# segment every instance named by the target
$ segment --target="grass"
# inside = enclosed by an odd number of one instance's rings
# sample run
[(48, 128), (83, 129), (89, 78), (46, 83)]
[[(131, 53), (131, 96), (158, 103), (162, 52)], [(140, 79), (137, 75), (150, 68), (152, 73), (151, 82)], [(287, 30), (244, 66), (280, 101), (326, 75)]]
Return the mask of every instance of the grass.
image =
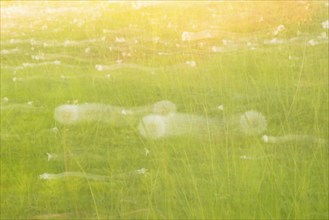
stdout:
[[(209, 132), (204, 137), (188, 135), (156, 140), (145, 139), (140, 136), (136, 124), (124, 128), (102, 123), (83, 123), (65, 127), (53, 119), (55, 107), (67, 103), (102, 103), (120, 106), (135, 107), (167, 99), (177, 104), (178, 111), (213, 117), (225, 118), (252, 109), (262, 112), (268, 120), (267, 135), (303, 134), (328, 139), (328, 39), (322, 41), (317, 36), (324, 32), (328, 35), (328, 29), (323, 29), (320, 23), (328, 19), (328, 8), (325, 1), (299, 2), (290, 1), (244, 2), (195, 2), (188, 4), (177, 2), (133, 9), (130, 3), (109, 4), (106, 0), (92, 3), (55, 1), (46, 3), (1, 1), (1, 219), (239, 219), (328, 219), (328, 144), (293, 141), (275, 144), (265, 144), (260, 137), (243, 137), (226, 130), (221, 134)], [(49, 181), (38, 178), (41, 173), (61, 173), (66, 170), (112, 176), (111, 181), (96, 181), (75, 177)], [(217, 33), (216, 38), (187, 42), (180, 40), (184, 31), (198, 32), (211, 29)], [(95, 65), (113, 65), (118, 60), (151, 68), (155, 71), (124, 68), (111, 71), (97, 71)], [(223, 40), (234, 41), (225, 52), (214, 53), (211, 46), (223, 46)], [(16, 69), (24, 63), (39, 63), (60, 60), (60, 65), (50, 64)], [(145, 176), (130, 176), (125, 174), (141, 168), (149, 170)], [(273, 38), (282, 39), (287, 43), (272, 45), (262, 43)], [(24, 12), (5, 13), (13, 6), (28, 9)], [(273, 30), (283, 23), (285, 30), (277, 36), (273, 36)], [(57, 161), (47, 161), (47, 152), (60, 155)], [(81, 42), (76, 45), (63, 45), (66, 40)], [(196, 67), (186, 66), (185, 61), (196, 61)], [(246, 46), (247, 41), (256, 44), (254, 51)], [(44, 56), (46, 60), (33, 60), (32, 56)], [(321, 42), (313, 46), (308, 42), (313, 39)], [(115, 38), (125, 38), (125, 43), (115, 42)], [(222, 104), (225, 111), (218, 111), (217, 106)], [(16, 48), (20, 52), (4, 53)], [(23, 42), (10, 43), (12, 38)]]

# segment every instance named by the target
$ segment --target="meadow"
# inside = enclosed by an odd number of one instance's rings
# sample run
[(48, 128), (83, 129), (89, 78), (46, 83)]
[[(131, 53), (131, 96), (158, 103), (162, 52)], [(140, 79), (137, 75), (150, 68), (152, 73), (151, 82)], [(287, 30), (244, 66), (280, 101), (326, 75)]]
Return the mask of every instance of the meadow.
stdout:
[[(1, 214), (1, 219), (329, 219), (328, 146), (328, 1), (313, 1), (126, 1), (1, 1)], [(136, 117), (125, 119), (127, 111), (149, 105), (166, 99), (176, 105), (176, 111), (181, 114), (201, 116), (203, 121), (195, 131), (166, 137), (149, 138), (141, 133), (139, 123), (149, 112), (143, 111)], [(117, 106), (125, 123), (119, 125), (116, 120), (109, 122), (106, 113), (96, 120), (66, 124), (54, 117), (55, 109), (62, 105), (80, 106), (87, 103)], [(253, 135), (245, 135), (235, 129), (236, 124), (218, 124), (218, 129), (209, 129), (212, 121), (230, 121), (247, 111), (259, 111), (266, 119), (266, 130)]]

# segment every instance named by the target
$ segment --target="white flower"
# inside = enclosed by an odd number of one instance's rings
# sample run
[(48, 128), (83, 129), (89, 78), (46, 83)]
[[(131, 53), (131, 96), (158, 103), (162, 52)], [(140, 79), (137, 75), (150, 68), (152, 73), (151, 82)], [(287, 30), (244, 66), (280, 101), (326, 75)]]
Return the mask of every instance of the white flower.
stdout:
[(146, 174), (147, 170), (148, 169), (142, 168), (135, 171), (137, 172), (135, 173), (140, 174)]
[(182, 41), (191, 41), (192, 39), (191, 33), (187, 32), (183, 32), (182, 35)]
[(55, 134), (59, 132), (59, 129), (56, 127), (55, 127), (51, 129), (54, 134), (55, 132)]
[(270, 40), (264, 40), (264, 44), (282, 44), (285, 42), (281, 39), (274, 38)]
[(66, 47), (70, 45), (71, 43), (72, 45), (72, 42), (68, 40), (65, 40), (64, 43), (64, 47)]
[(87, 54), (91, 52), (90, 51), (91, 49), (89, 47), (85, 49), (85, 53)]
[(273, 35), (276, 35), (281, 32), (285, 29), (285, 26), (283, 25), (279, 25), (276, 29), (275, 31), (274, 29)]
[(126, 42), (125, 38), (121, 37), (116, 37), (115, 40), (115, 42), (120, 43)]
[(99, 64), (95, 66), (96, 70), (101, 71), (103, 71), (104, 70), (103, 65), (99, 65)]
[(165, 118), (164, 116), (156, 115), (147, 115), (149, 116), (145, 116), (141, 121), (138, 127), (138, 129), (141, 135), (146, 138), (155, 139), (165, 136), (166, 130), (166, 123)]
[(39, 175), (39, 178), (42, 179), (50, 179), (51, 178), (49, 174), (47, 173), (46, 173)]
[(129, 110), (125, 109), (122, 109), (121, 112), (122, 115), (126, 115), (133, 114), (133, 112)]
[(9, 100), (9, 98), (8, 97), (4, 97), (3, 100), (4, 102), (8, 102)]
[(324, 21), (320, 24), (322, 24), (322, 28), (327, 29), (329, 29), (329, 20), (325, 20), (327, 21)]
[(170, 101), (164, 100), (153, 104), (152, 111), (154, 114), (165, 115), (169, 114), (170, 113), (176, 112), (176, 105)]
[(211, 49), (213, 53), (214, 51), (214, 53), (223, 51), (224, 50), (220, 47), (214, 46), (213, 45)]
[(318, 42), (313, 39), (312, 39), (307, 42), (309, 45), (314, 46), (318, 44)]
[(79, 118), (78, 106), (74, 105), (61, 105), (55, 109), (55, 113), (54, 116), (57, 121), (63, 124), (67, 124), (67, 125), (75, 123)]
[(266, 135), (263, 135), (262, 140), (266, 143), (268, 143), (269, 139), (270, 138)]
[(196, 65), (196, 62), (192, 60), (193, 61), (186, 61), (185, 63), (190, 66), (193, 67), (197, 66)]
[(267, 123), (265, 118), (261, 113), (254, 111), (246, 111), (240, 118), (240, 127), (242, 132), (247, 135), (255, 135), (263, 133), (266, 129), (267, 127)]
[(326, 32), (322, 32), (318, 37), (320, 39), (328, 39), (327, 33)]

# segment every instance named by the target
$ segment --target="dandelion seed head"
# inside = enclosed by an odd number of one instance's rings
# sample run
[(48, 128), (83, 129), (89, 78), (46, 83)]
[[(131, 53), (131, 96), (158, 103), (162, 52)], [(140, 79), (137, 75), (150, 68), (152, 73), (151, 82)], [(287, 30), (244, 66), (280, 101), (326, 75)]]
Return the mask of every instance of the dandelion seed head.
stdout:
[(121, 109), (121, 114), (123, 115), (127, 115), (127, 110), (123, 109), (122, 111)]
[(266, 135), (264, 135), (263, 134), (262, 139), (265, 143), (268, 143), (269, 139), (270, 138)]
[(103, 69), (104, 69), (102, 65), (96, 65), (95, 67), (97, 71), (103, 71)]
[(192, 40), (192, 37), (190, 33), (188, 32), (183, 32), (182, 35), (182, 41), (188, 41)]
[(267, 128), (267, 122), (264, 116), (260, 113), (256, 111), (248, 111), (241, 115), (240, 120), (240, 127), (242, 132), (247, 135), (255, 135), (263, 133)]
[(141, 121), (138, 127), (139, 132), (143, 137), (153, 139), (157, 139), (162, 137), (165, 135), (166, 129), (165, 119), (163, 116), (157, 115), (147, 115), (149, 116), (145, 116)]
[(55, 127), (51, 129), (54, 134), (55, 132), (55, 134), (59, 132), (59, 129), (56, 127)]
[(329, 29), (329, 20), (325, 20), (327, 21), (323, 21), (321, 24), (323, 29)]
[(313, 46), (317, 45), (318, 43), (316, 40), (312, 39), (308, 41), (308, 43), (307, 41), (308, 45)]
[(170, 101), (164, 100), (162, 101), (160, 101), (154, 104), (153, 103), (152, 111), (154, 114), (163, 115), (167, 115), (167, 114), (176, 112), (176, 105)]
[(196, 67), (196, 62), (194, 61), (186, 61), (185, 63), (190, 66), (192, 67)]
[(55, 109), (55, 115), (54, 113), (55, 120), (63, 124), (67, 124), (67, 125), (75, 123), (78, 119), (79, 117), (78, 106), (74, 105), (61, 105)]
[(45, 173), (38, 176), (40, 177), (38, 178), (43, 179), (50, 179), (50, 175), (47, 173)]
[(87, 54), (91, 52), (90, 51), (91, 49), (89, 47), (85, 49), (85, 53)]
[(322, 32), (318, 37), (320, 39), (328, 39), (327, 33), (326, 32)]
[(141, 174), (146, 174), (147, 170), (146, 168), (142, 168), (136, 171), (138, 172), (136, 173)]
[(121, 37), (116, 37), (115, 40), (115, 42), (119, 43), (123, 43), (126, 42), (125, 38)]

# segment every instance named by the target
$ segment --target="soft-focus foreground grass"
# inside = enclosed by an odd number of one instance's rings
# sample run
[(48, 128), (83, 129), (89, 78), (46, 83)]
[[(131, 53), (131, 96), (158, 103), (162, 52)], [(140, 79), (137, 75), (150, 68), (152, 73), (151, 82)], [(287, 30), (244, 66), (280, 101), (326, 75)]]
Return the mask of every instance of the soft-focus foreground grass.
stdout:
[[(141, 137), (136, 126), (117, 128), (106, 124), (92, 123), (63, 127), (53, 119), (54, 107), (68, 102), (99, 103), (130, 107), (148, 104), (161, 100), (169, 100), (176, 103), (179, 111), (211, 116), (224, 117), (252, 109), (262, 112), (268, 120), (268, 135), (304, 134), (326, 139), (328, 135), (328, 43), (314, 45), (308, 41), (329, 29), (322, 29), (321, 22), (328, 19), (326, 1), (302, 2), (209, 2), (171, 3), (138, 8), (129, 3), (111, 4), (107, 1), (90, 3), (53, 1), (48, 3), (32, 2), (1, 2), (1, 51), (19, 49), (18, 53), (1, 53), (1, 219), (71, 219), (75, 218), (124, 219), (132, 218), (193, 219), (261, 219), (328, 219), (328, 145), (295, 141), (279, 144), (265, 144), (260, 137), (243, 137), (234, 135), (228, 131), (221, 135), (211, 134), (199, 137), (188, 136), (150, 141)], [(74, 154), (68, 161), (69, 170), (112, 176), (112, 181), (93, 181), (75, 177), (49, 181), (38, 178), (41, 173), (64, 173), (63, 144)], [(210, 48), (223, 44), (223, 39), (236, 41), (243, 39), (259, 45), (253, 50), (242, 47), (236, 50), (213, 53)], [(96, 64), (111, 65), (118, 60), (153, 68), (157, 71), (145, 71), (128, 68), (101, 72), (95, 69)], [(210, 29), (218, 31), (223, 36), (184, 43), (181, 38), (183, 31), (197, 32)], [(265, 40), (271, 40), (273, 31), (282, 23), (286, 29), (276, 37), (285, 40), (298, 36), (306, 40), (275, 45), (260, 45)], [(62, 65), (48, 65), (15, 69), (25, 63), (40, 63), (59, 59)], [(146, 167), (147, 175), (114, 178), (118, 174), (122, 174)], [(46, 46), (55, 42), (64, 42), (68, 40), (81, 42), (72, 46)], [(47, 161), (47, 152), (60, 155), (57, 161)], [(48, 60), (32, 60), (31, 55), (48, 56)], [(184, 65), (186, 61), (196, 61), (196, 67)], [(217, 105), (224, 105), (224, 111), (217, 110)], [(24, 40), (20, 43), (14, 43), (10, 39)], [(117, 38), (124, 38), (125, 42), (115, 42)], [(87, 39), (101, 39), (96, 41), (83, 41)], [(151, 152), (146, 156), (145, 149)]]

